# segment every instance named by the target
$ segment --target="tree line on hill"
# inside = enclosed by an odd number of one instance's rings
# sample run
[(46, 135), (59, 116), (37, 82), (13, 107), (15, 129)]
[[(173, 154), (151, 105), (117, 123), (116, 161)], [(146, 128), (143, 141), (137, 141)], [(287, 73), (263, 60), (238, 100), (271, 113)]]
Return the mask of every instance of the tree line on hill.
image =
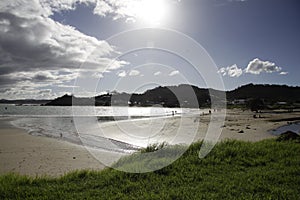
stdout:
[[(184, 84), (177, 86), (161, 86), (148, 90), (141, 94), (117, 93), (110, 93), (88, 98), (86, 97), (82, 98), (67, 94), (42, 105), (51, 106), (60, 106), (83, 105), (108, 106), (152, 106), (156, 105), (166, 107), (188, 107), (192, 108), (199, 107), (210, 107), (211, 101), (211, 95), (220, 96), (224, 92), (216, 90), (200, 88), (199, 87)], [(228, 105), (240, 105), (250, 107), (254, 110), (256, 109), (270, 108), (282, 107), (295, 107), (300, 106), (300, 87), (294, 87), (283, 85), (261, 85), (247, 84), (231, 91), (226, 91), (226, 102)], [(236, 104), (235, 101), (241, 102), (243, 103)]]

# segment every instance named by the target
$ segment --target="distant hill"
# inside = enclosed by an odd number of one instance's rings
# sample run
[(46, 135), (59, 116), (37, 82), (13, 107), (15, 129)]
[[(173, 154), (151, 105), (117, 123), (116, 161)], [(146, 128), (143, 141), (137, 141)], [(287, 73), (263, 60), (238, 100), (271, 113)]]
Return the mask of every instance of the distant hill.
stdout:
[(31, 104), (39, 105), (41, 104), (45, 104), (51, 101), (52, 100), (36, 100), (32, 99), (12, 100), (1, 99), (0, 102), (0, 104), (14, 104), (18, 105)]
[(64, 96), (60, 97), (57, 98), (51, 101), (44, 104), (42, 105), (47, 106), (64, 106), (81, 105), (95, 105), (94, 100), (94, 98), (79, 98), (72, 95), (65, 94)]
[[(195, 86), (192, 86), (185, 84), (177, 86), (161, 86), (148, 90), (141, 94), (116, 93), (100, 95), (95, 97), (85, 97), (81, 98), (66, 94), (53, 100), (0, 100), (0, 103), (29, 104), (41, 104), (47, 106), (65, 106), (78, 105), (115, 106), (149, 106), (158, 105), (166, 107), (206, 107), (210, 106), (210, 95), (219, 96), (217, 95), (223, 91), (213, 90), (214, 89), (209, 90), (204, 88), (199, 88)], [(255, 99), (259, 99), (269, 105), (279, 102), (289, 104), (300, 104), (300, 87), (294, 87), (283, 85), (261, 85), (247, 84), (231, 91), (226, 92), (227, 103), (237, 101), (246, 102)]]
[[(178, 85), (180, 86), (159, 87), (152, 89), (148, 90), (142, 94), (134, 94), (122, 93), (106, 94), (97, 96), (93, 98), (78, 98), (70, 95), (66, 95), (57, 98), (52, 101), (45, 104), (47, 106), (60, 106), (83, 105), (110, 106), (112, 105), (117, 106), (145, 106), (160, 105), (166, 107), (179, 107), (180, 105), (177, 97), (181, 98), (181, 102), (186, 102), (185, 107), (197, 107), (199, 102), (202, 105), (206, 105), (209, 100), (209, 93), (207, 89), (201, 89), (197, 87), (193, 86), (185, 85)], [(195, 96), (193, 97), (189, 94), (194, 94)], [(198, 98), (198, 101), (194, 100)]]
[(283, 85), (267, 85), (269, 84), (259, 85), (249, 84), (240, 87), (234, 90), (230, 91), (227, 92), (227, 98), (228, 100), (241, 99), (249, 99), (253, 98), (264, 99), (265, 101), (274, 102), (278, 101), (293, 102), (299, 102), (300, 100), (300, 87), (294, 87)]

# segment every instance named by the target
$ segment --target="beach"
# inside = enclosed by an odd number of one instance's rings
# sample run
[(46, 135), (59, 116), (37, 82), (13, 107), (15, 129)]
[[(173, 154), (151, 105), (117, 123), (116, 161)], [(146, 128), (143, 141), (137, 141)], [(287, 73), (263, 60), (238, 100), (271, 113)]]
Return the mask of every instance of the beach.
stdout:
[(283, 111), (271, 112), (273, 111), (258, 113), (255, 115), (260, 115), (260, 118), (253, 118), (254, 113), (250, 111), (242, 111), (238, 109), (228, 109), (227, 112), (225, 123), (220, 140), (229, 139), (234, 139), (253, 142), (271, 138), (276, 138), (275, 135), (270, 134), (270, 131), (277, 129), (279, 127), (286, 125), (290, 122), (295, 122), (300, 120), (300, 112), (289, 112)]
[(39, 176), (50, 176), (55, 177), (63, 175), (68, 172), (76, 170), (88, 169), (95, 170), (102, 170), (105, 166), (91, 156), (85, 148), (78, 145), (55, 139), (39, 136), (33, 136), (28, 134), (24, 130), (12, 127), (9, 123), (8, 119), (0, 121), (0, 174), (4, 174), (12, 172), (22, 174), (20, 175)]
[[(62, 140), (50, 138), (42, 136), (33, 136), (29, 134), (24, 130), (13, 127), (10, 123), (11, 118), (2, 118), (0, 122), (0, 174), (4, 174), (12, 172), (32, 176), (49, 176), (56, 177), (75, 170), (89, 169), (94, 170), (102, 170), (106, 166), (100, 163), (85, 147), (67, 142)], [(111, 133), (111, 138), (126, 141), (127, 138), (118, 136), (120, 129), (132, 132), (131, 138), (145, 137), (145, 134), (156, 133), (150, 138), (159, 138), (163, 141), (172, 141), (173, 144), (179, 144), (184, 136), (186, 141), (191, 142), (205, 138), (207, 129), (210, 122), (210, 115), (207, 114), (202, 116), (193, 116), (187, 117), (182, 120), (180, 116), (169, 117), (163, 119), (151, 119), (151, 125), (154, 129), (147, 128), (148, 119), (129, 121), (102, 123), (101, 128), (107, 133)], [(288, 112), (268, 113), (260, 113), (260, 118), (253, 118), (253, 113), (249, 111), (244, 111), (236, 109), (227, 110), (225, 125), (218, 127), (222, 132), (218, 140), (219, 141), (227, 139), (234, 139), (253, 142), (276, 137), (268, 132), (286, 124), (292, 118), (300, 118), (300, 112), (286, 113)], [(111, 155), (107, 152), (101, 151), (99, 156), (103, 158), (109, 159)], [(187, 133), (175, 136), (177, 130), (179, 126), (182, 133)], [(151, 139), (145, 140), (145, 143), (140, 145), (142, 146), (150, 142), (151, 144)], [(133, 123), (141, 130), (131, 128)], [(195, 134), (192, 133), (196, 130)]]

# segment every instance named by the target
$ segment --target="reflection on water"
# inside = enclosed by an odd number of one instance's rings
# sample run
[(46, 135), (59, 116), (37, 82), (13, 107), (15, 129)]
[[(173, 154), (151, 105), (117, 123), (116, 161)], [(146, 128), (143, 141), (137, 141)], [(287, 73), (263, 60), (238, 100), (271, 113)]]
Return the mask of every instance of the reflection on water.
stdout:
[(152, 107), (105, 107), (101, 106), (97, 107), (93, 106), (37, 106), (19, 106), (4, 104), (0, 104), (0, 116), (32, 116), (50, 116), (54, 117), (69, 116), (125, 116), (159, 116), (172, 115), (172, 113), (177, 113), (177, 114), (193, 112), (198, 109), (188, 109), (174, 108)]
[[(11, 123), (16, 127), (24, 129), (32, 135), (39, 136), (44, 136), (63, 140), (77, 144), (82, 144), (82, 141), (90, 147), (103, 149), (111, 151), (121, 152), (125, 152), (137, 150), (139, 147), (126, 142), (110, 138), (99, 136), (99, 123), (102, 123), (110, 121), (134, 119), (139, 118), (162, 117), (168, 116), (183, 114), (195, 114), (201, 112), (197, 109), (166, 108), (158, 107), (95, 107), (89, 106), (67, 107), (61, 106), (57, 107), (53, 106), (17, 106), (0, 104), (0, 116), (4, 117), (9, 116), (13, 118)], [(85, 126), (81, 129), (86, 131), (83, 133), (78, 134), (78, 122), (76, 127), (74, 123), (80, 121), (80, 126)]]

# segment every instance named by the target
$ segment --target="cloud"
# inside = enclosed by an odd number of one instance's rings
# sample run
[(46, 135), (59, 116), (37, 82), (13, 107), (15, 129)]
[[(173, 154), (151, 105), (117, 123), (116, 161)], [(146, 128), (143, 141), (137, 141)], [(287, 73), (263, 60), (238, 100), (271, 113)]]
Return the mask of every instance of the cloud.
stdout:
[(126, 77), (127, 75), (132, 76), (136, 76), (140, 75), (140, 71), (136, 70), (131, 70), (131, 71), (127, 73), (126, 71), (122, 70), (119, 71), (115, 74), (120, 77)]
[[(148, 5), (149, 2), (154, 0), (86, 0), (86, 2), (93, 3), (97, 4), (96, 5), (93, 13), (102, 16), (109, 16), (113, 18), (115, 20), (121, 19), (125, 19), (125, 22), (129, 23), (133, 23), (137, 21), (137, 18), (139, 18), (141, 14), (141, 10), (138, 8), (143, 8)], [(163, 1), (168, 3), (181, 2), (178, 0), (157, 0), (157, 2)]]
[(96, 72), (92, 74), (92, 77), (99, 79), (99, 78), (103, 78), (104, 76), (102, 72)]
[(263, 61), (257, 58), (251, 61), (250, 61), (246, 69), (245, 70), (246, 73), (257, 74), (261, 74), (259, 73), (265, 72), (269, 73), (278, 72), (282, 70), (282, 68), (277, 66), (276, 65), (275, 63), (268, 61)]
[(104, 1), (98, 1), (97, 0), (96, 5), (93, 12), (95, 12), (93, 13), (101, 16), (105, 16), (109, 13), (113, 13), (114, 11), (113, 7), (106, 2)]
[(137, 70), (132, 70), (129, 72), (129, 76), (137, 76), (141, 73)]
[(218, 73), (222, 74), (222, 76), (226, 76), (227, 75), (231, 77), (238, 77), (242, 75), (243, 74), (243, 70), (241, 68), (237, 68), (239, 67), (235, 64), (234, 65), (226, 67), (226, 68), (224, 67), (219, 69)]
[[(83, 3), (98, 3), (98, 1), (92, 0), (60, 0), (56, 1), (44, 0), (33, 0), (29, 1), (21, 0), (11, 0), (9, 1), (0, 1), (0, 90), (5, 90), (10, 91), (14, 88), (19, 89), (21, 85), (31, 83), (31, 89), (37, 89), (46, 85), (50, 86), (57, 84), (61, 84), (77, 78), (80, 70), (78, 69), (84, 62), (84, 67), (80, 71), (103, 71), (108, 68), (114, 70), (129, 63), (121, 60), (112, 60), (112, 58), (119, 54), (112, 46), (105, 41), (101, 41), (93, 37), (85, 35), (77, 30), (72, 26), (64, 25), (51, 19), (50, 16), (55, 12), (75, 9), (78, 4)], [(0, 98), (5, 98), (5, 94), (1, 94)]]
[(120, 70), (122, 71), (117, 72), (117, 76), (122, 77), (126, 77), (127, 75), (127, 74), (124, 70)]
[(159, 71), (158, 71), (154, 73), (154, 76), (158, 76), (162, 73)]
[(0, 53), (5, 56), (5, 64), (12, 64), (16, 67), (38, 68), (42, 66), (44, 68), (50, 67), (51, 68), (61, 68), (62, 66), (66, 68), (74, 68), (86, 61), (93, 63), (101, 64), (101, 58), (97, 59), (89, 56), (97, 48), (97, 56), (104, 58), (114, 52), (113, 48), (106, 42), (97, 40), (97, 39), (83, 34), (72, 27), (63, 25), (48, 18), (39, 17), (31, 19), (21, 17), (8, 13), (0, 13), (0, 20), (5, 20), (9, 22), (9, 24), (1, 25), (0, 34)]
[(281, 72), (278, 74), (283, 75), (287, 75), (289, 73), (287, 72)]
[(135, 23), (136, 21), (136, 19), (132, 17), (130, 17), (126, 19), (125, 22), (129, 24)]
[(179, 71), (175, 70), (176, 71), (172, 71), (169, 75), (170, 76), (174, 76), (179, 74)]
[[(219, 68), (218, 73), (222, 74), (222, 76), (226, 76), (227, 75), (231, 77), (239, 77), (244, 73), (248, 73), (258, 75), (264, 72), (269, 73), (279, 72), (283, 69), (274, 63), (269, 61), (263, 61), (257, 58), (253, 59), (255, 60), (250, 61), (246, 68), (243, 70), (240, 68), (235, 64), (231, 66)], [(289, 72), (281, 72), (280, 75), (285, 75)]]
[[(66, 11), (71, 10), (75, 10), (78, 4), (83, 4), (90, 5), (94, 6), (93, 14), (105, 17), (109, 16), (116, 20), (121, 19), (125, 19), (126, 22), (133, 23), (140, 14), (140, 10), (136, 8), (142, 7), (147, 2), (152, 0), (54, 0), (30, 0), (30, 2), (25, 0), (10, 0), (6, 1), (0, 1), (0, 8), (6, 12), (12, 13), (19, 16), (30, 17), (41, 16), (48, 17), (52, 15), (56, 12)], [(175, 0), (163, 0), (170, 3), (181, 1)]]
[[(53, 98), (57, 96), (55, 93), (53, 93), (52, 89), (40, 89), (38, 88), (30, 82), (26, 81), (24, 81), (22, 85), (16, 85), (15, 87), (11, 88), (6, 88), (5, 90), (1, 89), (0, 88), (1, 93), (1, 97), (5, 97), (7, 99), (13, 99), (17, 96), (20, 99), (29, 99), (33, 97), (36, 99), (49, 99)], [(39, 86), (42, 87), (42, 85)]]

